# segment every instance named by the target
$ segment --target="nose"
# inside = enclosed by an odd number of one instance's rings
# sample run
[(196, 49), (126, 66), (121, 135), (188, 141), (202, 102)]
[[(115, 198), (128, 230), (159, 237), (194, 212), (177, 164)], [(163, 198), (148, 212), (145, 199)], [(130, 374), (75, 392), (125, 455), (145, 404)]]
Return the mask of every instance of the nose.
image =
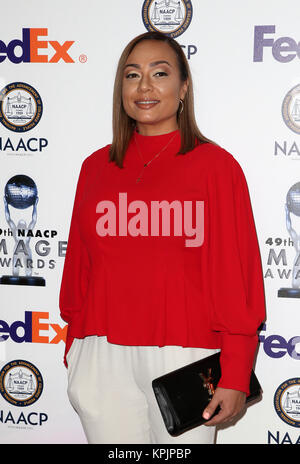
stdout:
[(140, 80), (139, 83), (139, 90), (142, 92), (146, 92), (150, 90), (151, 90), (152, 86), (149, 76), (145, 75), (143, 75)]

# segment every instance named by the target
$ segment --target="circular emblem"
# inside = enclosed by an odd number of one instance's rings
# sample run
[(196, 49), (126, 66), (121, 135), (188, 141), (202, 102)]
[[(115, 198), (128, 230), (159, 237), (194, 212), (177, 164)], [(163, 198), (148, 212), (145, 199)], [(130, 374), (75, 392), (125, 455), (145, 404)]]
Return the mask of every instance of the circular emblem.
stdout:
[(3, 398), (11, 404), (15, 406), (23, 407), (31, 405), (37, 401), (41, 395), (43, 388), (43, 379), (39, 370), (30, 362), (23, 360), (15, 360), (6, 364), (0, 371), (0, 392)]
[(142, 9), (142, 16), (145, 27), (149, 31), (158, 31), (163, 33), (170, 37), (175, 38), (183, 34), (188, 27), (191, 21), (193, 12), (191, 0), (145, 0)]
[(296, 427), (300, 427), (300, 378), (292, 378), (282, 383), (277, 389), (274, 396), (274, 406), (277, 413), (281, 420), (290, 425)]
[(22, 82), (14, 82), (4, 87), (0, 92), (0, 122), (8, 129), (14, 132), (25, 132), (35, 127), (41, 119), (43, 108), (41, 97), (37, 91), (30, 85)]
[(282, 114), (284, 121), (289, 128), (296, 133), (300, 135), (300, 84), (299, 84), (293, 88), (288, 92), (283, 101), (282, 108)]

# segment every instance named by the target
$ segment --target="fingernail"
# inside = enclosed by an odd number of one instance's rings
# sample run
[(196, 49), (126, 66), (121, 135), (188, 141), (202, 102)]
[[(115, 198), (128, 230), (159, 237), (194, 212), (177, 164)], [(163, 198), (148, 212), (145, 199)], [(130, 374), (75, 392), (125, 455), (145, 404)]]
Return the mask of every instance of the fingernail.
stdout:
[(209, 419), (209, 414), (206, 410), (203, 414), (203, 418), (205, 419)]

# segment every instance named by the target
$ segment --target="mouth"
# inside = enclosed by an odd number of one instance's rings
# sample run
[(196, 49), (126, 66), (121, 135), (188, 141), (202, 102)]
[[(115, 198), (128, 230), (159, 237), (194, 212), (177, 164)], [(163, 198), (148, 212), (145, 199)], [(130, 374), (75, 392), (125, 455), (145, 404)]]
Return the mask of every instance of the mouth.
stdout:
[(135, 101), (135, 103), (138, 108), (145, 109), (149, 109), (153, 107), (160, 102), (158, 101), (160, 100), (137, 100), (139, 101)]

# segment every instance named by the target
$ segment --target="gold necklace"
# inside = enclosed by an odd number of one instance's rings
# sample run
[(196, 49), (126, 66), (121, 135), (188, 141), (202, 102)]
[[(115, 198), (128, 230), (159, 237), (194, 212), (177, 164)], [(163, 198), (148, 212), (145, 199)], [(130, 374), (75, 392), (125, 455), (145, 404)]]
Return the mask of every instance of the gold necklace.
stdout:
[(173, 136), (163, 148), (149, 161), (145, 163), (141, 155), (140, 149), (136, 139), (136, 135), (134, 133), (134, 138), (138, 151), (140, 157), (143, 163), (143, 167), (140, 173), (140, 174), (136, 180), (136, 184), (137, 183), (141, 181), (141, 178), (145, 168), (155, 159), (165, 150), (175, 137), (176, 136), (176, 132)]

